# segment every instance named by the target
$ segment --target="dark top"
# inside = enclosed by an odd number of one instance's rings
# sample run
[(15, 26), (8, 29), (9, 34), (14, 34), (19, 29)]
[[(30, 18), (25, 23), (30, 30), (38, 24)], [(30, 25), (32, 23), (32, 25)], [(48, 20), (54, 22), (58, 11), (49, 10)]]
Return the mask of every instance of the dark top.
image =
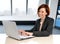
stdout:
[(50, 18), (51, 17), (46, 17), (44, 21), (42, 26), (41, 31), (39, 31), (40, 25), (40, 23), (41, 19), (37, 19), (37, 20), (34, 26), (31, 30), (24, 30), (27, 32), (32, 32), (33, 34), (33, 36), (38, 36), (36, 37), (45, 36), (50, 36), (48, 35), (52, 34), (53, 25), (54, 19)]

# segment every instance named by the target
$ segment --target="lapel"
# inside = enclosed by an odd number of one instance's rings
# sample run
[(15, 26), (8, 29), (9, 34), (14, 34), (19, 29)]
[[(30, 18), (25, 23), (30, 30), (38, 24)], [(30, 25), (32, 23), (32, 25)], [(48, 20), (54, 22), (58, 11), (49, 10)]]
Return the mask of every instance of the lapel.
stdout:
[(46, 17), (42, 25), (42, 27), (41, 32), (43, 29), (44, 31), (46, 27), (48, 22), (47, 21), (47, 17)]
[(37, 29), (39, 32), (40, 24), (41, 19), (39, 19), (37, 23)]

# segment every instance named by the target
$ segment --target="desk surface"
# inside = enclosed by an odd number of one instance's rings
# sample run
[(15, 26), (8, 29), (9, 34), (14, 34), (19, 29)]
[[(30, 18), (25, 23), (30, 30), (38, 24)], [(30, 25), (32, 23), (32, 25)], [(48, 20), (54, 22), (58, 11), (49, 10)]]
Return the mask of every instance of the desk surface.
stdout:
[[(58, 40), (59, 38), (57, 39), (58, 35), (57, 36), (55, 35), (53, 36), (51, 35), (47, 37), (37, 37), (29, 39), (19, 41), (8, 37), (7, 36), (6, 34), (0, 34), (0, 44), (53, 44), (54, 41), (54, 44), (56, 44), (56, 39)], [(58, 36), (60, 37), (60, 35)], [(55, 36), (55, 37), (54, 38), (54, 36)]]

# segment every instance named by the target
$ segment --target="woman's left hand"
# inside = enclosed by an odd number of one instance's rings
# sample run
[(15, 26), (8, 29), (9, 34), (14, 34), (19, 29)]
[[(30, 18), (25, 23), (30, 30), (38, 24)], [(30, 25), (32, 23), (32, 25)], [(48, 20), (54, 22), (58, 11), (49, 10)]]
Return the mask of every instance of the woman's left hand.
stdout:
[(34, 34), (30, 32), (26, 32), (24, 33), (28, 36), (32, 36)]

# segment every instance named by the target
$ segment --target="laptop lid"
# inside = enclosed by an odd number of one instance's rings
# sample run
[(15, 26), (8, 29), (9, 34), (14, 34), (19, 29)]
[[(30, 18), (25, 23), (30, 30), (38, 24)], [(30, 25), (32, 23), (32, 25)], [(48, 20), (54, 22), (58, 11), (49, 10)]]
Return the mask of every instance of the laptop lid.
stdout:
[(18, 32), (16, 25), (16, 23), (12, 21), (2, 21), (3, 25), (4, 28), (7, 35), (11, 37), (13, 37), (19, 39), (20, 39)]

